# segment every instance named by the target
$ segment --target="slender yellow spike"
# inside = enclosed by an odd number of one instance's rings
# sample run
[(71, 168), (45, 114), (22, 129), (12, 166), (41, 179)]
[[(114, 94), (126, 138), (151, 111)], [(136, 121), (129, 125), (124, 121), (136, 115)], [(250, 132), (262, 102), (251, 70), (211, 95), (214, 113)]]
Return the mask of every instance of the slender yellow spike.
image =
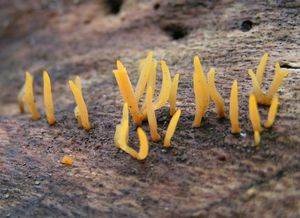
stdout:
[(74, 96), (78, 109), (82, 125), (84, 129), (88, 131), (91, 127), (88, 116), (88, 111), (82, 95), (79, 89), (74, 83), (73, 81), (69, 80), (69, 85), (72, 92)]
[(177, 73), (174, 77), (171, 88), (170, 97), (169, 96), (170, 102), (170, 115), (173, 116), (176, 110), (176, 102), (177, 94), (179, 79), (179, 74)]
[(269, 56), (268, 53), (265, 53), (262, 57), (259, 65), (258, 66), (256, 73), (256, 77), (259, 84), (259, 88), (262, 84), (263, 78), (263, 76), (267, 62)]
[(142, 115), (138, 107), (138, 103), (136, 101), (134, 92), (130, 81), (126, 70), (123, 66), (120, 61), (117, 62), (118, 68), (120, 70), (115, 70), (113, 71), (117, 82), (121, 93), (125, 102), (128, 103), (129, 108), (134, 121), (137, 125), (140, 125), (143, 119)]
[(261, 136), (260, 138), (260, 132), (259, 131), (255, 131), (254, 134), (255, 145), (259, 145), (260, 141)]
[[(83, 126), (80, 115), (79, 110), (77, 105), (74, 110), (74, 114), (78, 122), (79, 127), (82, 128)], [(81, 80), (79, 76), (76, 76), (75, 79), (75, 84), (80, 92), (81, 96), (82, 94), (82, 87)]]
[(236, 133), (240, 133), (239, 117), (239, 113), (238, 96), (238, 85), (237, 80), (234, 80), (231, 90), (230, 101), (230, 110), (229, 114), (231, 123), (231, 131), (233, 134)]
[(18, 101), (19, 109), (20, 113), (24, 113), (25, 111), (24, 102), (25, 88), (25, 84), (24, 84), (21, 89), (18, 95)]
[(77, 119), (79, 127), (82, 128), (83, 128), (83, 125), (81, 119), (79, 109), (77, 105), (74, 109), (74, 114), (76, 119)]
[(146, 60), (146, 57), (145, 59), (141, 59), (139, 63), (138, 70), (138, 75), (141, 75), (141, 73), (145, 64)]
[(147, 89), (146, 98), (146, 104), (147, 116), (150, 129), (151, 136), (153, 141), (156, 142), (160, 140), (160, 136), (157, 131), (157, 121), (154, 108), (153, 109), (152, 97), (153, 99), (153, 94), (152, 87), (148, 87)]
[(49, 125), (53, 125), (55, 122), (54, 108), (53, 104), (52, 93), (51, 86), (51, 82), (47, 71), (45, 71), (43, 72), (44, 88), (44, 104), (47, 118)]
[(169, 69), (165, 61), (161, 61), (161, 67), (163, 75), (162, 86), (157, 100), (154, 104), (154, 108), (155, 110), (159, 109), (167, 104), (167, 103), (169, 99), (171, 89), (171, 85), (172, 83)]
[(148, 156), (149, 148), (148, 141), (145, 133), (142, 129), (142, 128), (139, 127), (137, 130), (138, 135), (140, 142), (140, 147), (137, 157), (138, 160), (143, 160)]
[(208, 108), (209, 102), (209, 93), (208, 86), (204, 72), (198, 56), (194, 56), (194, 79), (193, 77), (194, 84), (194, 89), (195, 99), (196, 109), (195, 116), (193, 124), (193, 127), (200, 127), (202, 118), (206, 112)]
[(268, 114), (268, 118), (264, 125), (267, 128), (271, 128), (274, 122), (276, 115), (278, 107), (279, 100), (278, 96), (274, 96), (274, 97), (271, 104)]
[(28, 71), (27, 73), (26, 71), (26, 77), (24, 95), (24, 100), (29, 111), (30, 111), (33, 120), (37, 120), (40, 119), (40, 115), (37, 110), (36, 108), (33, 91), (33, 78)]
[(260, 85), (252, 69), (250, 69), (249, 68), (248, 73), (250, 76), (252, 80), (253, 91), (252, 89), (252, 91), (255, 96), (255, 98), (256, 98), (258, 102), (263, 102), (265, 97), (263, 92), (262, 91), (260, 87)]
[(153, 52), (150, 51), (146, 59), (140, 75), (139, 78), (138, 82), (136, 86), (135, 92), (135, 96), (136, 102), (140, 102), (139, 101), (143, 94), (148, 80), (149, 78), (150, 73), (152, 66), (152, 64)]
[(117, 125), (114, 140), (115, 138), (115, 142), (116, 146), (121, 148), (124, 150), (127, 145), (128, 141), (129, 129), (129, 123), (128, 108), (128, 104), (126, 103), (124, 103), (123, 108), (123, 112), (121, 124)]
[[(253, 90), (253, 94), (255, 95), (256, 99), (259, 104), (268, 105), (270, 105), (274, 96), (281, 85), (284, 79), (288, 74), (289, 73), (288, 70), (284, 70), (280, 69), (280, 67), (279, 63), (276, 63), (275, 68), (275, 75), (271, 86), (266, 94), (263, 93), (260, 87), (260, 84), (258, 80), (258, 77), (254, 75), (254, 73), (250, 68), (249, 73), (249, 74), (252, 80)], [(259, 69), (265, 68), (261, 66), (265, 64), (265, 62), (264, 61)], [(258, 71), (261, 72), (261, 70)]]
[(123, 110), (123, 114), (121, 124), (117, 125), (115, 134), (114, 139), (116, 146), (118, 147), (136, 159), (141, 160), (145, 159), (148, 155), (149, 148), (148, 141), (146, 135), (140, 126), (137, 130), (137, 132), (140, 142), (140, 147), (139, 152), (136, 151), (132, 148), (128, 146), (129, 125), (128, 118), (129, 120), (128, 113), (128, 107), (127, 103), (124, 103)]
[(164, 147), (170, 147), (171, 145), (171, 139), (173, 136), (175, 132), (177, 124), (179, 120), (181, 114), (181, 110), (177, 110), (176, 112), (171, 119), (171, 120), (168, 126), (164, 140)]
[(120, 142), (119, 144), (120, 140), (120, 134), (122, 125), (120, 124), (119, 123), (116, 127), (115, 133), (114, 136), (114, 142), (116, 146), (120, 148), (121, 146)]
[(75, 84), (80, 92), (81, 94), (82, 92), (82, 87), (81, 80), (79, 76), (76, 76), (75, 79)]
[(259, 111), (258, 112), (257, 103), (255, 97), (252, 93), (249, 98), (249, 117), (251, 121), (254, 131), (258, 131), (260, 132), (262, 131), (262, 127), (261, 127)]
[(257, 103), (254, 95), (252, 93), (249, 98), (249, 117), (251, 121), (253, 127), (255, 142), (255, 143), (257, 146), (260, 141), (260, 133), (262, 130), (260, 120), (259, 112), (257, 107)]
[(215, 69), (213, 68), (211, 68), (208, 74), (208, 83), (209, 93), (211, 98), (214, 102), (216, 106), (217, 112), (219, 117), (221, 118), (225, 117), (225, 114), (224, 103), (223, 99), (217, 90), (215, 84)]
[(152, 88), (154, 94), (156, 89), (156, 85), (157, 69), (157, 62), (155, 59), (152, 63), (151, 69), (149, 77), (149, 82), (148, 80), (147, 86), (151, 86)]
[[(152, 87), (153, 93), (155, 93), (156, 85), (156, 77), (157, 73), (156, 71), (157, 65), (157, 61), (155, 60), (153, 60), (151, 70), (149, 77), (149, 79), (147, 83), (147, 90), (150, 87)], [(146, 98), (145, 98), (141, 109), (143, 118), (144, 121), (147, 117), (146, 102)]]
[(272, 84), (270, 88), (266, 94), (266, 101), (268, 105), (270, 105), (273, 98), (277, 91), (281, 85), (284, 79), (288, 74), (289, 73), (288, 70), (284, 70), (280, 69), (279, 63), (276, 63), (275, 68), (276, 70), (274, 78)]

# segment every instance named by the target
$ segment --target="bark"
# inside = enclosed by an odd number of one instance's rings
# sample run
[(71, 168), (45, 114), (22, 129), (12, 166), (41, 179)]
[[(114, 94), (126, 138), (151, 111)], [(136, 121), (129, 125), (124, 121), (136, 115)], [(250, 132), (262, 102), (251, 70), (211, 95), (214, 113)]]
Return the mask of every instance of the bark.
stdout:
[[(0, 105), (0, 217), (255, 217), (298, 217), (300, 213), (300, 161), (299, 144), (300, 124), (299, 59), (300, 41), (299, 29), (300, 23), (300, 5), (298, 1), (234, 1), (228, 0), (198, 1), (194, 0), (138, 1), (134, 0), (114, 1), (25, 1), (0, 1)], [(116, 125), (121, 121), (122, 100), (112, 72), (116, 67), (116, 60), (120, 59), (127, 69), (134, 84), (137, 80), (137, 71), (139, 60), (146, 57), (148, 50), (153, 50), (156, 60), (165, 60), (169, 66), (173, 77), (178, 70), (180, 74), (177, 105), (183, 111), (170, 149), (163, 149), (163, 142), (151, 143), (150, 153), (145, 161), (136, 161), (114, 146), (113, 137)], [(248, 116), (248, 98), (252, 83), (248, 74), (248, 68), (256, 69), (263, 52), (270, 52), (270, 58), (265, 72), (264, 87), (268, 90), (274, 74), (274, 64), (279, 61), (283, 68), (288, 68), (290, 72), (279, 92), (280, 105), (276, 121), (272, 129), (262, 131), (260, 147), (254, 147), (253, 131)], [(199, 55), (206, 73), (213, 66), (216, 70), (216, 86), (225, 100), (227, 118), (219, 121), (212, 102), (200, 128), (192, 129), (195, 108), (192, 81), (194, 55)], [(29, 70), (35, 77), (35, 91), (37, 104), (42, 116), (41, 120), (33, 122), (28, 114), (18, 115), (17, 95), (24, 82), (24, 70)], [(75, 75), (81, 75), (84, 97), (88, 106), (92, 128), (89, 132), (78, 128), (73, 112), (75, 106), (72, 94), (67, 85), (68, 79), (74, 79)], [(43, 110), (42, 72), (46, 68), (51, 76), (57, 123), (48, 127)], [(230, 133), (230, 123), (228, 119), (230, 89), (234, 79), (238, 79), (239, 87), (240, 121), (242, 130), (241, 135), (235, 136)], [(163, 136), (170, 119), (168, 107), (157, 111), (159, 133)], [(131, 122), (130, 133), (130, 145), (139, 146), (134, 126)], [(70, 155), (74, 160), (73, 167), (59, 164), (64, 155)], [(266, 120), (269, 107), (259, 107), (262, 120)], [(142, 125), (150, 140), (149, 130), (146, 123)]]

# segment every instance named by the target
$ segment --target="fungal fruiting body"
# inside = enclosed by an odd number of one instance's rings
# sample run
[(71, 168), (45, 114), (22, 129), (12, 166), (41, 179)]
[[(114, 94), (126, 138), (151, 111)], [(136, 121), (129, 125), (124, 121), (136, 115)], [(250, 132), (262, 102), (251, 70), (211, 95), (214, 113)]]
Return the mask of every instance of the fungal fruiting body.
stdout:
[(193, 82), (195, 98), (196, 109), (195, 116), (193, 123), (193, 127), (200, 127), (202, 118), (206, 112), (209, 104), (209, 95), (208, 86), (204, 72), (198, 56), (194, 56), (194, 73)]
[(56, 122), (55, 121), (54, 109), (52, 96), (51, 83), (49, 76), (47, 72), (48, 71), (44, 71), (43, 73), (44, 87), (44, 103), (47, 119), (49, 124), (52, 125)]
[(274, 122), (276, 115), (278, 107), (279, 101), (279, 100), (278, 96), (274, 96), (274, 97), (271, 104), (268, 114), (268, 118), (264, 125), (266, 129), (267, 128), (271, 128)]
[(40, 119), (40, 115), (36, 108), (33, 91), (33, 78), (29, 72), (26, 72), (25, 87), (24, 92), (24, 96), (23, 98), (27, 108), (31, 114), (33, 120), (37, 120)]
[(80, 118), (83, 128), (88, 131), (91, 127), (88, 116), (88, 112), (87, 107), (85, 103), (83, 98), (82, 93), (79, 89), (74, 83), (73, 81), (69, 80), (69, 85), (72, 92), (74, 96), (76, 103), (76, 104), (78, 108)]
[(289, 73), (288, 70), (285, 70), (281, 69), (279, 63), (276, 63), (275, 68), (275, 75), (272, 82), (271, 86), (266, 94), (266, 101), (268, 105), (270, 105), (274, 96), (281, 85), (284, 79), (288, 74)]
[(225, 117), (224, 101), (223, 99), (217, 90), (215, 84), (215, 69), (213, 68), (211, 68), (208, 74), (208, 88), (211, 99), (213, 100), (216, 106), (217, 112), (219, 117), (221, 118)]
[(178, 122), (181, 114), (181, 110), (177, 110), (176, 112), (171, 119), (171, 120), (168, 126), (164, 140), (164, 147), (170, 147), (171, 145), (171, 139), (173, 136), (175, 132), (177, 125)]
[(156, 142), (160, 140), (160, 136), (157, 131), (157, 122), (155, 112), (152, 101), (153, 95), (152, 87), (151, 86), (147, 88), (146, 99), (147, 116), (150, 129), (151, 136), (153, 141)]
[(266, 105), (270, 105), (274, 96), (281, 85), (284, 79), (288, 74), (288, 70), (285, 70), (281, 69), (279, 63), (275, 63), (275, 74), (271, 86), (267, 92), (268, 93), (264, 93), (261, 89), (261, 87), (263, 79), (263, 74), (266, 64), (268, 58), (268, 54), (266, 52), (262, 58), (257, 70), (256, 75), (254, 74), (253, 70), (249, 69), (249, 74), (252, 80), (253, 92), (255, 96), (258, 103), (261, 104)]
[[(79, 127), (81, 128), (83, 127), (80, 115), (78, 106), (77, 105), (74, 109), (74, 114), (76, 119), (77, 119)], [(80, 92), (81, 96), (82, 94), (82, 89), (81, 80), (79, 76), (76, 76), (75, 79), (75, 84)]]
[(238, 85), (237, 80), (234, 80), (231, 90), (230, 101), (230, 111), (229, 113), (231, 125), (231, 131), (233, 134), (238, 133), (240, 133), (239, 117), (239, 113), (238, 96)]
[(172, 82), (169, 69), (165, 61), (161, 61), (161, 68), (163, 75), (162, 86), (157, 100), (154, 104), (154, 109), (157, 110), (161, 108), (166, 105), (169, 99), (171, 88)]
[(178, 87), (179, 79), (179, 74), (177, 73), (174, 77), (174, 78), (172, 82), (170, 95), (169, 99), (170, 105), (170, 115), (173, 116), (175, 114), (176, 110), (176, 100)]
[(152, 65), (153, 53), (154, 52), (149, 52), (144, 64), (143, 65), (140, 76), (135, 89), (135, 94), (136, 102), (140, 102), (139, 101), (143, 94), (148, 80), (149, 80), (149, 77)]
[(134, 158), (139, 160), (143, 160), (148, 156), (149, 148), (147, 137), (145, 133), (142, 129), (142, 128), (138, 127), (137, 132), (140, 142), (140, 147), (138, 152), (136, 151), (132, 148), (128, 146), (129, 123), (128, 120), (128, 107), (127, 103), (124, 103), (123, 110), (123, 114), (121, 124), (117, 125), (115, 134), (114, 138), (116, 146), (118, 147), (130, 155)]
[(249, 117), (252, 124), (252, 125), (254, 132), (255, 144), (258, 145), (260, 141), (260, 132), (262, 131), (262, 127), (261, 126), (259, 112), (257, 107), (257, 103), (254, 95), (252, 93), (249, 98)]
[(18, 95), (18, 101), (19, 109), (20, 113), (24, 113), (25, 112), (24, 101), (24, 96), (25, 84), (24, 84), (21, 89)]
[(129, 79), (128, 74), (125, 68), (120, 61), (117, 61), (117, 65), (118, 69), (113, 71), (115, 77), (124, 100), (128, 105), (132, 116), (134, 121), (138, 126), (142, 123), (143, 117), (139, 109), (135, 94), (133, 88)]
[(71, 157), (67, 156), (64, 156), (61, 161), (62, 164), (69, 165), (73, 165), (74, 161)]
[(258, 66), (256, 73), (257, 80), (259, 84), (260, 87), (262, 85), (263, 77), (263, 76), (267, 62), (269, 56), (268, 53), (265, 53), (262, 57), (259, 65)]

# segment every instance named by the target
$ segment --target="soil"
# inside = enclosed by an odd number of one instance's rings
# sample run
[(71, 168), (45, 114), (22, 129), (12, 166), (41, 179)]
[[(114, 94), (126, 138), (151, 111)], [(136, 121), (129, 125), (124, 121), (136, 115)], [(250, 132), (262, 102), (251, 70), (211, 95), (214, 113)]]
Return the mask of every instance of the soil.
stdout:
[[(299, 33), (300, 19), (300, 1), (285, 1), (181, 0), (150, 1), (124, 0), (105, 1), (97, 0), (50, 1), (28, 0), (2, 1), (0, 3), (0, 148), (0, 217), (300, 217), (300, 88), (300, 37)], [(145, 161), (137, 161), (114, 146), (113, 138), (116, 125), (121, 121), (122, 99), (112, 72), (118, 59), (125, 65), (134, 84), (137, 80), (139, 60), (145, 57), (151, 49), (156, 60), (166, 60), (173, 76), (179, 71), (180, 75), (177, 105), (183, 112), (172, 142), (172, 147), (168, 149), (163, 148), (163, 142), (150, 143), (150, 153)], [(265, 52), (269, 52), (270, 58), (265, 74), (264, 86), (267, 91), (273, 79), (275, 62), (279, 62), (283, 68), (288, 68), (290, 73), (279, 90), (280, 106), (274, 127), (262, 132), (260, 146), (254, 146), (252, 127), (248, 117), (248, 97), (251, 90), (251, 81), (248, 75), (248, 69), (256, 69), (261, 57)], [(194, 54), (199, 56), (207, 73), (210, 67), (216, 68), (216, 86), (225, 100), (227, 118), (218, 120), (212, 101), (200, 128), (191, 128), (195, 109), (192, 79)], [(16, 97), (24, 81), (24, 73), (28, 69), (35, 77), (34, 85), (36, 101), (43, 119), (33, 122), (28, 114), (19, 114)], [(84, 97), (88, 106), (92, 129), (88, 132), (78, 127), (73, 112), (75, 104), (67, 82), (78, 74), (82, 79)], [(42, 74), (43, 69), (48, 69), (52, 81), (57, 123), (53, 126), (48, 125), (43, 111)], [(240, 121), (242, 130), (241, 135), (231, 135), (228, 114), (230, 89), (234, 79), (238, 79), (239, 87)], [(170, 120), (168, 106), (157, 112), (159, 133), (163, 136)], [(130, 134), (130, 145), (137, 148), (139, 143), (134, 126), (131, 121)], [(67, 154), (75, 160), (72, 166), (61, 165), (60, 161)], [(259, 107), (262, 121), (266, 120), (268, 107)], [(142, 126), (150, 139), (148, 126), (145, 122)], [(158, 89), (162, 79), (159, 75)]]

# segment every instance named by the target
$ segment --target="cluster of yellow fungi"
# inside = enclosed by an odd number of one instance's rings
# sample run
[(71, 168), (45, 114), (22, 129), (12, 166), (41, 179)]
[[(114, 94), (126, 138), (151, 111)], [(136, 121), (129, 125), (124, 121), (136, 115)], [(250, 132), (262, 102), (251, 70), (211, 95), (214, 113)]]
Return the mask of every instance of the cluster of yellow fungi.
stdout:
[[(117, 69), (113, 71), (115, 78), (124, 101), (122, 119), (120, 124), (116, 126), (114, 141), (116, 146), (138, 160), (143, 160), (148, 156), (149, 148), (149, 144), (146, 134), (142, 128), (142, 122), (147, 121), (149, 126), (151, 138), (153, 142), (157, 142), (161, 140), (161, 135), (158, 130), (158, 125), (156, 115), (156, 111), (169, 104), (169, 111), (171, 119), (164, 136), (164, 147), (170, 147), (172, 138), (176, 129), (181, 114), (181, 110), (176, 108), (176, 102), (179, 79), (179, 74), (177, 73), (172, 80), (169, 68), (165, 61), (160, 61), (162, 76), (162, 84), (156, 100), (154, 100), (156, 89), (157, 67), (158, 63), (153, 57), (153, 52), (149, 52), (146, 58), (141, 61), (138, 69), (140, 74), (135, 88), (133, 88), (126, 69), (118, 59), (117, 64)], [(275, 95), (283, 80), (287, 76), (288, 71), (280, 68), (279, 63), (275, 63), (275, 75), (270, 88), (266, 93), (262, 91), (263, 76), (268, 58), (267, 52), (262, 58), (255, 74), (252, 69), (249, 69), (249, 75), (252, 81), (252, 90), (249, 97), (249, 118), (253, 128), (255, 145), (260, 144), (260, 134), (263, 130), (258, 109), (258, 104), (266, 105), (270, 106), (267, 120), (264, 124), (264, 128), (269, 128), (273, 125), (278, 108), (279, 98)], [(200, 127), (202, 119), (207, 111), (210, 103), (210, 98), (214, 102), (219, 119), (226, 117), (224, 101), (217, 89), (215, 83), (215, 69), (211, 68), (206, 76), (198, 56), (194, 56), (194, 65), (193, 84), (195, 100), (195, 115), (192, 127)], [(74, 82), (70, 80), (69, 85), (75, 99), (76, 105), (74, 112), (76, 118), (79, 126), (88, 131), (91, 127), (88, 116), (88, 110), (82, 95), (82, 87), (80, 78), (77, 76)], [(18, 96), (19, 108), (21, 113), (25, 112), (25, 109), (31, 113), (33, 120), (39, 120), (40, 116), (35, 104), (33, 88), (33, 78), (29, 72), (26, 72), (25, 83)], [(230, 96), (229, 116), (231, 124), (231, 133), (235, 134), (239, 134), (241, 130), (239, 122), (238, 87), (238, 81), (234, 80), (232, 86)], [(48, 74), (45, 70), (43, 74), (44, 86), (44, 99), (45, 113), (49, 124), (53, 125), (55, 121), (54, 108), (51, 87), (51, 82)], [(140, 143), (139, 152), (128, 145), (129, 131), (129, 111), (133, 121), (138, 126), (137, 133)], [(69, 164), (68, 159), (65, 163)]]
[[(21, 113), (25, 113), (25, 107), (29, 113), (30, 112), (33, 120), (40, 120), (40, 115), (37, 110), (34, 98), (33, 85), (33, 79), (32, 75), (28, 72), (26, 72), (25, 83), (19, 93), (18, 97), (19, 109)], [(70, 88), (74, 96), (77, 105), (74, 111), (76, 117), (78, 121), (80, 127), (82, 127), (88, 131), (91, 127), (89, 121), (88, 115), (88, 111), (82, 95), (82, 90), (80, 78), (77, 76), (75, 80), (75, 84), (70, 80), (69, 82)], [(47, 71), (43, 71), (44, 90), (43, 88), (44, 94), (44, 102), (45, 112), (49, 125), (53, 125), (56, 121), (54, 113), (54, 107), (52, 93), (51, 85), (51, 81)]]
[[(182, 110), (176, 110), (176, 101), (179, 78), (179, 74), (175, 74), (173, 81), (172, 81), (169, 69), (165, 61), (160, 62), (162, 73), (162, 82), (161, 89), (156, 100), (152, 100), (156, 89), (156, 85), (157, 61), (153, 57), (153, 52), (149, 52), (147, 58), (141, 61), (140, 68), (139, 66), (140, 75), (135, 89), (133, 88), (126, 69), (118, 59), (117, 64), (117, 69), (113, 71), (115, 77), (124, 101), (123, 112), (123, 117), (121, 123), (116, 127), (115, 136), (115, 142), (116, 146), (128, 153), (134, 158), (141, 160), (145, 159), (148, 154), (148, 140), (144, 132), (141, 127), (142, 122), (146, 120), (148, 121), (152, 141), (157, 142), (161, 140), (161, 136), (158, 131), (157, 125), (157, 121), (155, 112), (159, 109), (163, 107), (169, 102), (170, 104), (170, 114), (172, 117), (166, 132), (164, 140), (164, 147), (171, 147), (171, 139), (174, 134)], [(139, 126), (137, 131), (140, 141), (140, 149), (138, 153), (135, 150), (128, 146), (129, 123), (128, 108), (135, 124)], [(140, 102), (144, 94), (145, 94), (144, 102)]]

